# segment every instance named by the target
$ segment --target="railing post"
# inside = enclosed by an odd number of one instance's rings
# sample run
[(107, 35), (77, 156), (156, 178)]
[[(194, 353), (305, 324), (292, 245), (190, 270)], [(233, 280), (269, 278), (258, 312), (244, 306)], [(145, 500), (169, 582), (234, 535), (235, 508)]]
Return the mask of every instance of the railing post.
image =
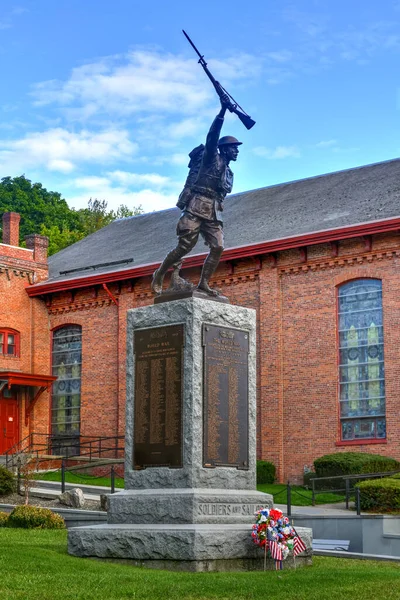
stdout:
[(360, 496), (360, 490), (357, 486), (355, 489), (356, 511), (358, 517), (359, 516), (361, 515)]
[(102, 443), (102, 439), (100, 437), (99, 439), (99, 457), (101, 457), (102, 448), (101, 447)]
[(314, 479), (311, 479), (312, 489), (312, 506), (315, 506), (315, 484)]
[(19, 456), (17, 459), (17, 493), (20, 494), (21, 492), (21, 459)]
[(289, 481), (288, 480), (287, 487), (287, 515), (290, 519), (291, 515), (291, 486)]
[(114, 494), (115, 492), (115, 473), (114, 466), (112, 466), (111, 469), (111, 493)]
[(350, 489), (350, 482), (348, 478), (346, 478), (345, 481), (345, 494), (346, 508), (348, 511), (349, 507), (349, 503)]
[(61, 466), (61, 492), (64, 493), (65, 491), (65, 463), (64, 459), (62, 459)]

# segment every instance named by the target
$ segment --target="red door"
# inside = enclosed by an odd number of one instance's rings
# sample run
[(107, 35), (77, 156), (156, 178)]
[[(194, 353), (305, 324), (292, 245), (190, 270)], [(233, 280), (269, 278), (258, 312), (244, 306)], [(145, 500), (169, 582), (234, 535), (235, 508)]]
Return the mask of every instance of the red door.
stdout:
[(19, 420), (18, 401), (14, 398), (4, 398), (2, 394), (0, 394), (0, 455), (5, 453), (10, 448), (19, 441)]

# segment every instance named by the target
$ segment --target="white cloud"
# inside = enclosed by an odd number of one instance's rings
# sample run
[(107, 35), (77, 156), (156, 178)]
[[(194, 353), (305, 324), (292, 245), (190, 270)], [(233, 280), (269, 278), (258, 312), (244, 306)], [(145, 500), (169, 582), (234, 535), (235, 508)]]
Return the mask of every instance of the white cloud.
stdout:
[[(125, 55), (106, 57), (98, 61), (75, 68), (67, 81), (52, 80), (39, 83), (34, 86), (33, 93), (37, 105), (56, 104), (64, 108), (68, 117), (72, 119), (86, 119), (101, 115), (128, 116), (136, 113), (140, 115), (160, 111), (168, 114), (193, 115), (205, 112), (210, 101), (215, 100), (215, 93), (211, 84), (206, 81), (206, 77), (194, 60), (155, 50), (135, 50)], [(239, 54), (234, 57), (221, 60), (210, 60), (210, 67), (215, 68), (216, 75), (222, 73), (224, 82), (253, 79), (261, 70), (259, 59), (247, 54)]]
[[(65, 194), (68, 204), (76, 208), (86, 208), (89, 197), (107, 201), (108, 209), (116, 210), (122, 203), (130, 208), (141, 206), (145, 212), (150, 212), (175, 206), (177, 199), (177, 193), (167, 193), (160, 190), (154, 190), (147, 188), (137, 191), (132, 191), (122, 186), (114, 186), (109, 182), (105, 185), (95, 185), (89, 186), (89, 181), (84, 181), (84, 185), (81, 192), (76, 194)], [(75, 180), (74, 184), (77, 188), (79, 180)]]
[(254, 154), (263, 158), (269, 159), (273, 159), (296, 158), (300, 157), (300, 152), (297, 146), (278, 146), (273, 149), (262, 146), (253, 148)]
[(29, 133), (24, 138), (13, 140), (0, 140), (0, 162), (4, 171), (11, 171), (16, 170), (23, 173), (27, 168), (38, 167), (44, 167), (52, 171), (59, 171), (63, 173), (71, 172), (81, 163), (95, 163), (100, 164), (121, 159), (127, 159), (137, 152), (137, 144), (131, 142), (126, 130), (110, 129), (98, 132), (91, 132), (87, 130), (82, 130), (77, 133), (68, 131), (62, 128), (55, 128), (40, 132)]
[(204, 121), (202, 118), (198, 118), (192, 117), (170, 125), (167, 129), (166, 133), (166, 137), (173, 140), (180, 139), (187, 137), (192, 137), (200, 134), (202, 132), (204, 136), (204, 131), (206, 126)]
[(110, 181), (108, 178), (96, 176), (86, 176), (84, 177), (76, 178), (73, 183), (76, 187), (80, 188), (89, 189), (99, 189), (106, 186), (110, 185)]
[(337, 140), (335, 139), (331, 139), (329, 140), (323, 140), (315, 144), (316, 147), (319, 148), (329, 148), (337, 145)]
[(68, 173), (74, 170), (74, 165), (71, 161), (60, 159), (50, 159), (47, 164), (47, 168), (51, 171), (56, 171), (66, 173)]
[(179, 166), (187, 165), (189, 161), (189, 158), (187, 154), (183, 153), (173, 153), (169, 158), (169, 160), (170, 164), (174, 165)]
[(0, 18), (0, 30), (4, 30), (13, 27), (14, 23), (14, 17), (15, 17), (19, 16), (28, 11), (27, 9), (19, 6), (16, 6), (7, 14)]
[(154, 187), (162, 187), (170, 185), (171, 182), (169, 177), (162, 176), (156, 173), (151, 173), (141, 174), (117, 170), (108, 173), (109, 177), (113, 180), (118, 182), (126, 186), (135, 186), (150, 185)]
[(270, 52), (267, 55), (269, 58), (276, 62), (280, 63), (284, 63), (289, 61), (292, 59), (293, 55), (291, 51), (283, 49), (278, 51)]
[(102, 176), (95, 176), (89, 175), (75, 178), (72, 182), (72, 193), (65, 193), (69, 205), (77, 208), (86, 207), (89, 198), (96, 198), (107, 201), (109, 209), (117, 209), (122, 203), (130, 208), (141, 205), (145, 211), (149, 212), (175, 206), (179, 193), (182, 188), (182, 182), (178, 182), (155, 173), (137, 173), (119, 170), (108, 172)]

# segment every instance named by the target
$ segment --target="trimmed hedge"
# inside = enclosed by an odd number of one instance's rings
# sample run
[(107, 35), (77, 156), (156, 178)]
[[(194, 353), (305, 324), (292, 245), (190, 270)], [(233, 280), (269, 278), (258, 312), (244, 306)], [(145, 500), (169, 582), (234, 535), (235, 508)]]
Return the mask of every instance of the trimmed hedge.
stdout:
[(332, 454), (326, 455), (319, 458), (314, 461), (314, 465), (317, 477), (329, 477), (350, 474), (373, 473), (400, 470), (400, 463), (396, 460), (392, 458), (374, 454), (355, 452), (339, 452)]
[(258, 460), (257, 463), (256, 468), (257, 484), (270, 484), (274, 483), (276, 474), (276, 469), (274, 464), (268, 461)]
[(14, 508), (10, 514), (7, 521), (7, 527), (33, 529), (65, 529), (65, 523), (62, 517), (48, 509), (27, 505), (21, 505)]
[(7, 525), (8, 517), (9, 517), (8, 513), (2, 512), (0, 512), (0, 527), (6, 527)]
[(400, 512), (400, 478), (389, 477), (373, 480), (367, 480), (356, 485), (360, 490), (360, 504), (361, 510), (379, 512)]
[(13, 474), (7, 469), (2, 465), (0, 465), (0, 496), (9, 494), (15, 491), (15, 479)]

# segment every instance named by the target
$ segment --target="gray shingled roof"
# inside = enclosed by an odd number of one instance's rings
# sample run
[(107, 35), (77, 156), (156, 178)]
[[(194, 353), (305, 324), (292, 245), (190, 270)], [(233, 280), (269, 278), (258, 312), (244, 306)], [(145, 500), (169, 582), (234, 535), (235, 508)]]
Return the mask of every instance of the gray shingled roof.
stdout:
[[(319, 231), (338, 228), (400, 216), (400, 158), (385, 162), (231, 195), (225, 202), (225, 247), (230, 248), (274, 240)], [(175, 230), (180, 211), (177, 207), (116, 221), (111, 224), (49, 258), (50, 276), (46, 283), (76, 278), (98, 273), (113, 272), (160, 261), (176, 243)], [(134, 258), (134, 263), (116, 265), (61, 275), (60, 271), (81, 268), (97, 264), (123, 260)], [(191, 254), (198, 254), (207, 251), (201, 240)]]

